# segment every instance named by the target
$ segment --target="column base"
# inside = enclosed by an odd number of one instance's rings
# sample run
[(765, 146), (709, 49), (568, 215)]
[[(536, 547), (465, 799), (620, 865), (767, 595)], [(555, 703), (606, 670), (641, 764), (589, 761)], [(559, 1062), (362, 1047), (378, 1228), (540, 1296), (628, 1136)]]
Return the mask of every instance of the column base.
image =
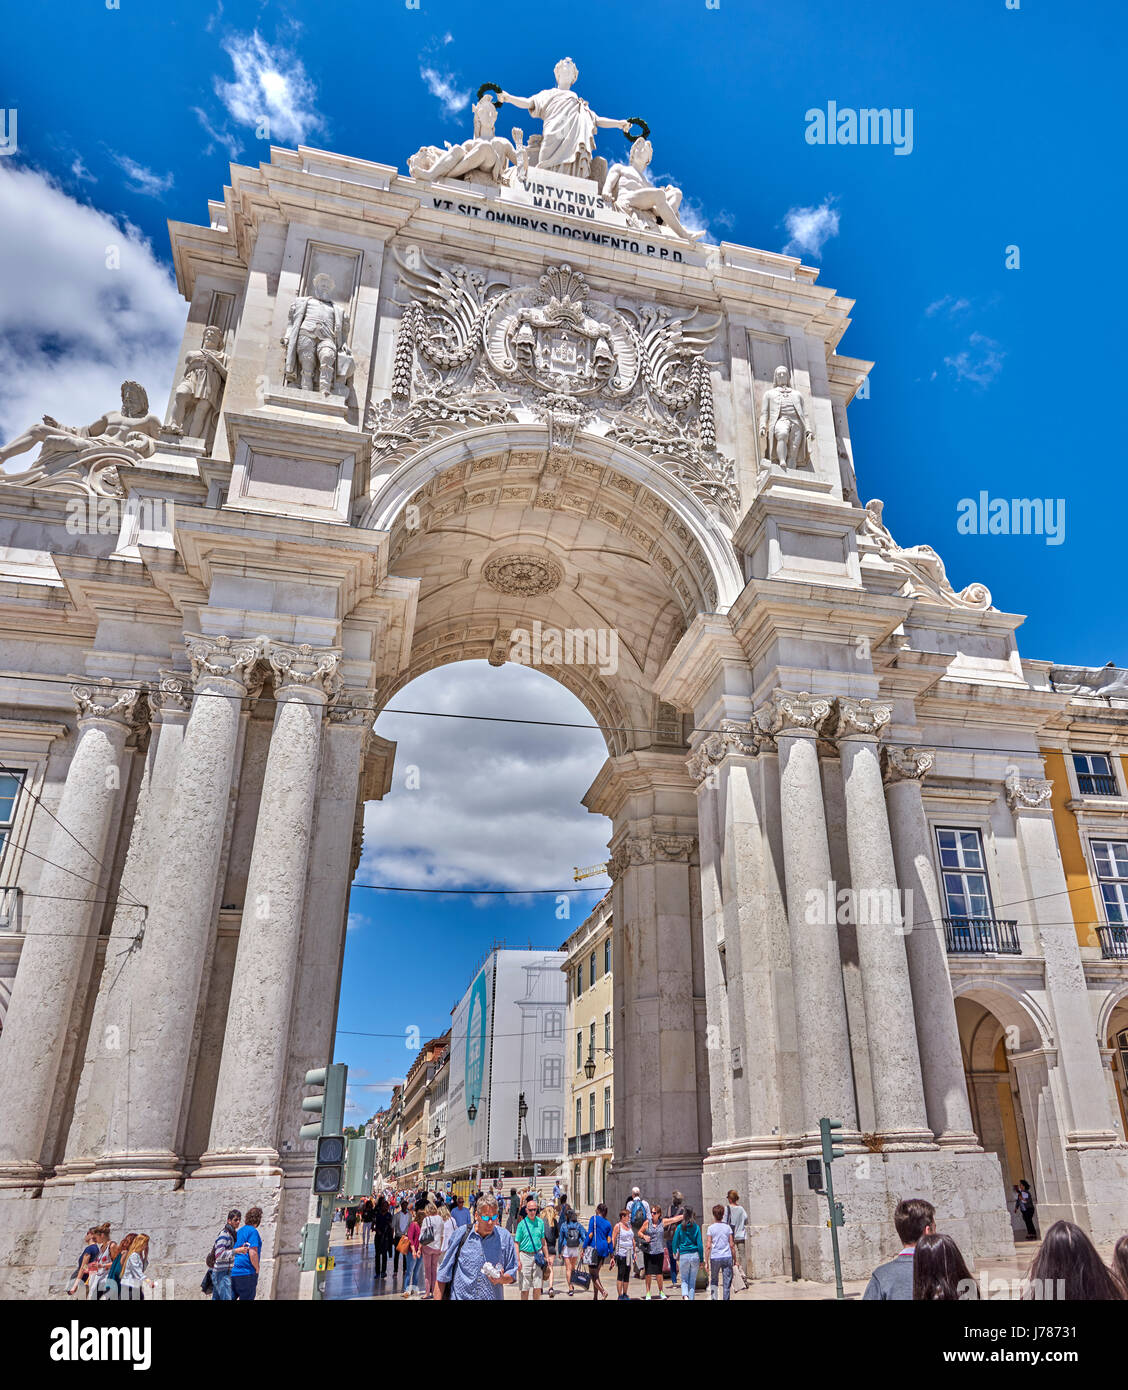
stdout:
[(905, 1130), (879, 1131), (877, 1136), (881, 1143), (881, 1153), (923, 1152), (936, 1151), (939, 1147), (931, 1130), (921, 1129), (919, 1130)]
[(41, 1187), (47, 1176), (47, 1171), (37, 1162), (29, 1160), (11, 1160), (0, 1163), (0, 1189), (15, 1189)]
[(942, 1150), (971, 1153), (976, 1154), (984, 1151), (977, 1135), (973, 1132), (958, 1132), (954, 1131), (935, 1136), (935, 1143)]
[(260, 1177), (285, 1177), (279, 1153), (271, 1148), (249, 1148), (231, 1152), (209, 1151), (200, 1156), (199, 1165), (189, 1176), (193, 1179), (218, 1178), (236, 1180)]
[(183, 1176), (183, 1163), (179, 1156), (171, 1151), (158, 1150), (104, 1155), (95, 1160), (92, 1172), (86, 1175), (87, 1181), (134, 1181), (141, 1180), (164, 1181), (180, 1181)]

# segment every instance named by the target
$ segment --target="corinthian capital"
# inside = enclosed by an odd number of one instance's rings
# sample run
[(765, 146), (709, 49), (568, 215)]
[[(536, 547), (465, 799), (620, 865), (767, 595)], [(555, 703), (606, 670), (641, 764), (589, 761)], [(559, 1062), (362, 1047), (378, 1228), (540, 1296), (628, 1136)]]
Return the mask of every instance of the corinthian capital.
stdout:
[(211, 637), (189, 633), (185, 639), (192, 670), (192, 681), (195, 686), (206, 676), (221, 677), (243, 687), (244, 692), (255, 683), (255, 669), (263, 659), (267, 638), (233, 640), (225, 636)]
[(287, 644), (271, 641), (268, 645), (265, 654), (275, 678), (276, 692), (286, 685), (296, 685), (317, 690), (332, 700), (339, 692), (342, 682), (340, 674), (341, 652), (335, 649), (319, 649), (307, 644)]
[(1007, 803), (1012, 812), (1049, 807), (1053, 790), (1053, 781), (1037, 778), (1022, 778), (1014, 770), (1005, 777), (1005, 792)]
[(831, 702), (827, 697), (813, 696), (807, 692), (794, 693), (776, 689), (769, 700), (755, 712), (755, 724), (762, 733), (773, 736), (795, 732), (808, 732), (817, 733), (831, 712)]
[(80, 722), (87, 719), (108, 719), (130, 726), (134, 723), (136, 708), (141, 695), (141, 688), (115, 683), (110, 677), (103, 677), (94, 682), (78, 683), (72, 686), (71, 693), (76, 705)]
[(159, 682), (149, 693), (149, 701), (163, 714), (186, 713), (191, 707), (191, 680), (187, 675), (168, 671), (161, 671)]
[(834, 703), (834, 713), (826, 731), (828, 736), (834, 739), (855, 738), (878, 739), (881, 731), (889, 722), (892, 712), (891, 707), (868, 698), (838, 697)]
[(881, 759), (883, 778), (886, 784), (891, 785), (904, 780), (920, 780), (930, 772), (935, 762), (935, 751), (912, 746), (898, 747), (886, 745), (881, 751)]
[(731, 754), (749, 756), (755, 755), (758, 750), (758, 739), (748, 724), (726, 719), (721, 721), (720, 728), (707, 734), (698, 745), (686, 763), (690, 776), (698, 783), (702, 782), (711, 770)]
[(697, 850), (698, 842), (695, 836), (671, 832), (649, 835), (629, 836), (618, 845), (608, 861), (607, 872), (614, 882), (629, 868), (661, 862), (674, 862), (691, 863)]

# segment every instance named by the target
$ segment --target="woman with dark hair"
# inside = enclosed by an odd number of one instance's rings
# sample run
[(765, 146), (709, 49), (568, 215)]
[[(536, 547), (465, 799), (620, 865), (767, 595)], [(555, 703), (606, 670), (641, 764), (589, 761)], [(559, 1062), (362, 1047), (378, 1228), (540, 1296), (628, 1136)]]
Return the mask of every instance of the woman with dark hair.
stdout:
[(602, 1202), (597, 1205), (594, 1216), (590, 1219), (585, 1241), (584, 1262), (590, 1271), (593, 1301), (597, 1301), (601, 1297), (606, 1300), (608, 1295), (600, 1280), (600, 1272), (605, 1261), (613, 1252), (612, 1235), (613, 1227), (608, 1217), (606, 1204)]
[(1014, 1211), (1021, 1215), (1026, 1228), (1027, 1239), (1037, 1239), (1037, 1232), (1034, 1225), (1035, 1202), (1028, 1182), (1023, 1179), (1013, 1186), (1016, 1196)]
[(977, 1286), (955, 1241), (951, 1236), (940, 1233), (929, 1233), (921, 1236), (917, 1242), (913, 1259), (913, 1300), (918, 1301), (953, 1301), (978, 1298)]
[(373, 1221), (374, 1262), (374, 1279), (386, 1279), (388, 1258), (392, 1245), (392, 1214), (387, 1198), (381, 1194), (376, 1203)]
[(1112, 1265), (1114, 1276), (1121, 1288), (1124, 1298), (1128, 1300), (1128, 1234), (1121, 1237), (1115, 1246)]
[(1045, 1233), (1041, 1249), (1032, 1261), (1023, 1295), (1023, 1299), (1051, 1298), (1069, 1301), (1123, 1301), (1125, 1295), (1086, 1234), (1074, 1223), (1062, 1220), (1054, 1223)]

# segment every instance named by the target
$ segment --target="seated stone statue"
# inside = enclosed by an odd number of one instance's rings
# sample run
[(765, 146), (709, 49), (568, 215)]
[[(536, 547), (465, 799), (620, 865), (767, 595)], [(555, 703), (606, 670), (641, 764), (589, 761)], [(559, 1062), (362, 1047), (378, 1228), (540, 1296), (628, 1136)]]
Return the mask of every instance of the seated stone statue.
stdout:
[(609, 168), (603, 190), (604, 195), (616, 209), (634, 219), (645, 230), (659, 224), (687, 241), (699, 240), (705, 232), (690, 232), (681, 222), (679, 212), (683, 197), (682, 191), (673, 185), (655, 186), (644, 175), (652, 157), (652, 145), (644, 138), (638, 138), (632, 144), (628, 164), (616, 163)]
[(58, 457), (83, 455), (98, 450), (126, 450), (140, 457), (148, 457), (154, 450), (161, 427), (159, 419), (149, 412), (147, 393), (138, 382), (126, 381), (121, 386), (121, 410), (110, 410), (86, 427), (61, 426), (54, 418), (45, 415), (42, 422), (32, 426), (0, 449), (0, 464), (38, 444), (42, 445), (39, 461)]
[(523, 145), (523, 132), (518, 128), (512, 129), (513, 142), (496, 135), (497, 109), (489, 93), (485, 93), (474, 108), (474, 136), (467, 141), (440, 149), (436, 146), (426, 146), (408, 159), (408, 169), (413, 178), (428, 181), (440, 179), (468, 179), (475, 176), (479, 181), (501, 183), (512, 161), (523, 174), (527, 166), (527, 151)]

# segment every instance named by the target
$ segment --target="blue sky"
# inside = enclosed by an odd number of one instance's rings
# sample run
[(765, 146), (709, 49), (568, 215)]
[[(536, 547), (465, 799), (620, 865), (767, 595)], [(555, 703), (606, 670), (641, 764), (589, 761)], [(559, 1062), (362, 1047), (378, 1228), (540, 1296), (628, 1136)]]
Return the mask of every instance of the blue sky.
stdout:
[[(1128, 665), (1123, 576), (1123, 448), (1106, 379), (1119, 373), (1119, 323), (1108, 302), (1107, 246), (1124, 222), (1122, 81), (1126, 24), (1119, 6), (956, 1), (943, 4), (722, 2), (517, 4), (202, 4), (61, 1), (9, 9), (0, 64), (0, 107), (17, 109), (18, 153), (0, 160), (0, 435), (8, 438), (42, 413), (91, 419), (113, 398), (122, 375), (138, 375), (162, 408), (185, 312), (169, 282), (166, 218), (201, 222), (226, 181), (228, 162), (268, 159), (267, 143), (315, 145), (401, 166), (415, 148), (469, 133), (468, 97), (486, 80), (525, 96), (549, 84), (553, 62), (567, 51), (580, 67), (579, 89), (601, 115), (645, 117), (652, 129), (655, 172), (680, 184), (709, 237), (796, 252), (857, 307), (841, 351), (876, 362), (869, 395), (850, 411), (861, 494), (886, 500), (885, 520), (901, 544), (928, 542), (942, 554), (955, 587), (982, 580), (1000, 608), (1030, 615), (1019, 636), (1023, 654), (1067, 663)], [(577, 806), (603, 755), (597, 735), (560, 731), (426, 733), (438, 721), (385, 717), (380, 731), (412, 747), (432, 796), (369, 810), (368, 882), (567, 885), (572, 864), (596, 858), (607, 829)], [(553, 901), (436, 899), (355, 893), (340, 1025), (396, 1035), (392, 1040), (340, 1038), (369, 1112), (376, 1082), (403, 1075), (405, 1027), (438, 1028), (491, 937), (551, 946), (562, 937)], [(480, 668), (413, 687), (396, 701), (587, 721), (582, 707), (545, 677)], [(808, 144), (806, 111), (836, 106), (912, 109), (913, 151)], [(958, 502), (986, 490), (992, 496), (1064, 499), (1065, 537), (959, 535)], [(489, 790), (506, 787), (516, 827), (496, 807), (477, 815), (466, 786), (487, 765)], [(533, 824), (544, 785), (552, 787), (551, 826)], [(119, 245), (121, 268), (107, 289), (105, 247)], [(608, 131), (599, 148), (621, 153), (623, 137)], [(1018, 246), (1020, 269), (1005, 268), (1006, 247)], [(270, 141), (255, 134), (265, 112)]]

